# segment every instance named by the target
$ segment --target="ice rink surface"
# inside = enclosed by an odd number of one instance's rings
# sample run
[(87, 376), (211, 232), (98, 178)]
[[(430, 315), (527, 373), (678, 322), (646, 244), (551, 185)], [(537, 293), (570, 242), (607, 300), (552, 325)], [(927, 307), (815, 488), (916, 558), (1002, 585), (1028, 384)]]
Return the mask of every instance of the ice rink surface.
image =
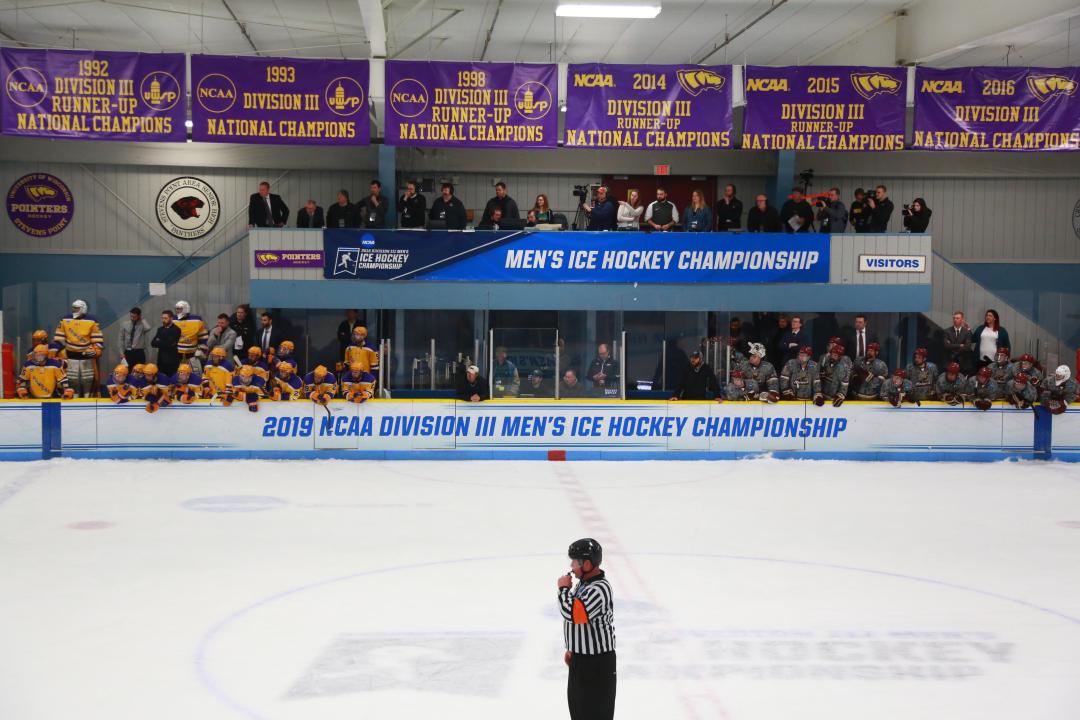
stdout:
[(1076, 720), (1080, 713), (1080, 465), (1028, 463), (952, 464), (806, 462), (763, 459), (734, 462), (635, 462), (613, 463), (260, 461), (58, 461), (0, 465), (0, 718), (7, 720), (301, 718), (544, 719), (567, 717), (556, 577), (565, 572), (567, 543), (584, 535), (599, 539), (614, 592), (618, 656), (617, 718), (649, 720), (962, 720)]

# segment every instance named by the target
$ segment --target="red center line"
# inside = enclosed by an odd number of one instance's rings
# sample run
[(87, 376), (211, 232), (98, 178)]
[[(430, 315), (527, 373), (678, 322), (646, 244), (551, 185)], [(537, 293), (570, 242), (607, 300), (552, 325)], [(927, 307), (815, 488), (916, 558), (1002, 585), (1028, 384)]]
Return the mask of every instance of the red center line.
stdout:
[[(604, 539), (602, 544), (609, 549), (606, 555), (618, 558), (615, 564), (628, 570), (634, 588), (654, 606), (660, 607), (658, 600), (645, 576), (623, 550), (622, 544), (611, 529), (603, 515), (576, 475), (570, 464), (553, 463), (551, 467), (574, 507), (588, 533), (592, 537)], [(701, 718), (692, 701), (703, 696), (711, 703), (712, 716), (718, 720), (731, 720), (720, 700), (707, 680), (703, 680), (705, 693), (691, 693), (684, 680), (676, 679), (679, 696), (687, 716), (693, 720)], [(683, 644), (681, 629), (662, 625), (661, 630), (668, 631)]]

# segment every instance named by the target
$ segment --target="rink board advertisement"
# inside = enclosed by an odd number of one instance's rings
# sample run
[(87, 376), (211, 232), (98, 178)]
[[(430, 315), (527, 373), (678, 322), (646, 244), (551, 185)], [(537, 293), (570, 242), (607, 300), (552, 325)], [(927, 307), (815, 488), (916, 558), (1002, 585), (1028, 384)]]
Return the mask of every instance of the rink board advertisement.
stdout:
[(725, 149), (732, 146), (731, 66), (670, 65), (624, 65), (592, 63), (570, 65), (568, 69), (565, 147), (648, 149)]
[(371, 139), (368, 106), (369, 63), (365, 60), (340, 60), (192, 55), (192, 136), (195, 141), (311, 145), (367, 145)]
[(558, 72), (555, 64), (386, 61), (385, 66), (385, 142), (390, 145), (494, 148), (556, 148), (558, 140)]
[(745, 71), (745, 108), (742, 148), (758, 150), (895, 151), (904, 150), (905, 114), (907, 69), (902, 67), (864, 67), (830, 66), (780, 67), (746, 66)]
[(185, 113), (185, 55), (177, 53), (169, 54), (68, 50), (39, 50), (4, 48), (0, 51), (0, 75), (4, 80), (5, 99), (2, 104), (2, 130), (3, 134), (73, 139), (182, 142), (186, 140)]
[(829, 279), (830, 236), (821, 234), (757, 234), (751, 235), (702, 233), (469, 231), (461, 232), (326, 230), (323, 235), (325, 259), (324, 277), (330, 279), (525, 282), (690, 283), (827, 283)]
[(927, 150), (1002, 151), (1074, 151), (1080, 148), (1080, 68), (1035, 68), (973, 67), (938, 69), (919, 66), (916, 71), (915, 113), (912, 149)]
[[(228, 407), (206, 402), (171, 406), (149, 415), (141, 403), (118, 406), (104, 400), (60, 403), (61, 453), (67, 456), (227, 456), (239, 454), (295, 455), (322, 450), (350, 450), (370, 454), (430, 451), (470, 452), (479, 457), (560, 450), (600, 453), (744, 453), (777, 452), (890, 456), (918, 455), (999, 457), (1033, 453), (1035, 414), (1000, 404), (985, 412), (933, 403), (899, 409), (883, 403), (847, 403), (840, 408), (802, 403), (690, 403), (638, 401), (497, 401), (474, 404), (435, 400), (378, 400), (359, 405), (336, 400), (325, 408), (309, 402), (263, 402), (254, 414), (240, 402)], [(12, 457), (41, 441), (39, 402), (0, 403), (0, 428), (7, 428), (0, 455)], [(1076, 429), (1080, 427), (1072, 413), (1065, 416)]]

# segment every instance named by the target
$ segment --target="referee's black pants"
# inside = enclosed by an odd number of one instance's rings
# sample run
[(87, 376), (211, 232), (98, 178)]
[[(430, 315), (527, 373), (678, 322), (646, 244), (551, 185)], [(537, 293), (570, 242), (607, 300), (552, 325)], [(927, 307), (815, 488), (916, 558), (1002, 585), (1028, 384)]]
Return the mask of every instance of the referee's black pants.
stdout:
[(595, 655), (572, 654), (569, 669), (567, 692), (569, 711), (571, 720), (612, 720), (614, 715), (616, 691), (616, 653), (614, 651)]

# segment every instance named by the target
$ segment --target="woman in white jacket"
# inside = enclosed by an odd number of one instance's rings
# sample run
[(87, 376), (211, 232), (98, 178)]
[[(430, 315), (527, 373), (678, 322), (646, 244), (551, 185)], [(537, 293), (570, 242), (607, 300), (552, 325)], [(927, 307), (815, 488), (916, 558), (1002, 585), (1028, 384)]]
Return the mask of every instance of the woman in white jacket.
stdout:
[(619, 201), (617, 216), (617, 225), (619, 230), (639, 230), (641, 218), (644, 211), (644, 206), (640, 205), (640, 197), (637, 190), (630, 190), (628, 201)]

